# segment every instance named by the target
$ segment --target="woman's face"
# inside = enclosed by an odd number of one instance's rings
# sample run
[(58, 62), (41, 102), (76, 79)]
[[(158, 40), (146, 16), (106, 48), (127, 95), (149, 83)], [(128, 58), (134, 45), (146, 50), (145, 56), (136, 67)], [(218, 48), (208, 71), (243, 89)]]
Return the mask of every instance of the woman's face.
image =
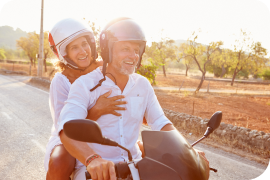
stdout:
[(83, 68), (89, 66), (89, 65), (91, 61), (91, 50), (90, 46), (87, 41), (85, 37), (80, 37), (70, 43), (66, 48), (68, 57), (73, 61), (80, 67)]

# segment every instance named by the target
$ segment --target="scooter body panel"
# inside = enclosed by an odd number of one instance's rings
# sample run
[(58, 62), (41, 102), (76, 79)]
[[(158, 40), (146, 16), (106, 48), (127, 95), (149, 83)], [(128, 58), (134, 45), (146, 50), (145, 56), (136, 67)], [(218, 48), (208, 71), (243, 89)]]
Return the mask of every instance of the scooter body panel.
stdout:
[(142, 131), (142, 136), (145, 153), (145, 156), (166, 165), (176, 171), (179, 176), (180, 176), (182, 180), (195, 180), (193, 179), (207, 180), (208, 178), (206, 172), (207, 165), (203, 158), (197, 153), (189, 143), (176, 129), (172, 131)]
[(137, 166), (139, 171), (140, 179), (143, 180), (182, 180), (176, 171), (170, 167), (157, 161), (147, 157), (146, 157), (137, 163)]

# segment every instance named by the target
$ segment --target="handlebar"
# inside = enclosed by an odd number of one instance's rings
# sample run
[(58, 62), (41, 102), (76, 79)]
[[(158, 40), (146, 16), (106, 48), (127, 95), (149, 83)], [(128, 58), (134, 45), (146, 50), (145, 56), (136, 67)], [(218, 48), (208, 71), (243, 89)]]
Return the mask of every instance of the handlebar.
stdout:
[[(121, 162), (116, 164), (115, 163), (115, 168), (116, 176), (117, 178), (121, 178), (123, 179), (127, 178), (128, 175), (131, 174), (130, 170), (128, 166), (127, 162)], [(85, 172), (86, 180), (88, 179), (91, 179), (91, 176), (89, 172), (87, 171)]]

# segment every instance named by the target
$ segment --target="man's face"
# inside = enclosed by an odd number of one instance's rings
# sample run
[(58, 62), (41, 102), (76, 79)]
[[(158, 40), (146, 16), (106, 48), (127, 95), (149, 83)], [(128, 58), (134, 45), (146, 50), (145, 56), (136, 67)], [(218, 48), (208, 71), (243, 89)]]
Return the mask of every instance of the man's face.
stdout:
[(133, 73), (134, 73), (136, 65), (137, 65), (139, 58), (139, 53), (140, 47), (138, 43), (132, 42), (124, 41), (122, 42), (116, 42), (113, 47), (112, 58), (111, 66), (118, 72), (124, 75), (129, 75)]

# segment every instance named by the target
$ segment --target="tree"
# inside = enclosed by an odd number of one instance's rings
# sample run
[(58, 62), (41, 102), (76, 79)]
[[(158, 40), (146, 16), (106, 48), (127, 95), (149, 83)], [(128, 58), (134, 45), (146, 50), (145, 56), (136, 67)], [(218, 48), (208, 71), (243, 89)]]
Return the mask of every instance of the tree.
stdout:
[(157, 84), (156, 83), (155, 81), (156, 71), (157, 70), (159, 65), (160, 65), (160, 54), (159, 56), (160, 51), (157, 48), (157, 43), (153, 41), (151, 46), (147, 46), (146, 44), (145, 52), (142, 58), (142, 64), (140, 68), (138, 70), (137, 68), (137, 73), (142, 75), (146, 77), (151, 83), (153, 85)]
[(31, 32), (27, 34), (27, 37), (21, 37), (21, 38), (17, 40), (17, 47), (22, 49), (28, 57), (31, 63), (31, 65), (34, 65), (34, 68), (36, 63), (35, 63), (37, 59), (36, 54), (38, 54), (39, 42), (39, 35), (34, 32)]
[(188, 43), (188, 45), (182, 55), (182, 58), (186, 58), (189, 57), (193, 59), (197, 65), (198, 68), (201, 73), (202, 73), (201, 80), (198, 86), (195, 91), (195, 93), (196, 95), (199, 91), (204, 81), (206, 72), (207, 71), (206, 68), (207, 65), (211, 64), (212, 61), (215, 61), (216, 58), (218, 53), (220, 53), (220, 48), (223, 44), (223, 42), (222, 41), (214, 42), (209, 43), (207, 46), (205, 46), (196, 42), (198, 35), (195, 35), (195, 31), (192, 35), (195, 36), (191, 41), (189, 38)]
[(224, 56), (229, 56), (228, 61), (227, 60), (228, 65), (232, 67), (233, 71), (233, 75), (231, 83), (232, 87), (235, 79), (235, 78), (240, 71), (251, 70), (257, 71), (266, 64), (267, 60), (265, 57), (267, 54), (266, 49), (262, 47), (260, 42), (253, 43), (255, 42), (249, 37), (250, 35), (241, 29), (240, 38), (236, 40), (234, 45), (234, 49), (231, 51), (229, 50), (225, 52), (228, 53)]
[[(28, 57), (31, 63), (35, 67), (37, 59), (36, 55), (39, 53), (39, 39), (40, 35), (34, 32), (31, 32), (27, 34), (27, 37), (22, 37), (18, 40), (17, 41), (17, 47), (18, 47), (24, 50), (25, 54), (27, 54)], [(44, 32), (44, 60), (43, 58), (44, 64), (43, 62), (44, 66), (45, 72), (47, 72), (47, 68), (46, 63), (47, 58), (52, 58), (54, 55), (50, 48), (50, 47), (48, 39), (48, 32)]]
[(140, 74), (145, 77), (150, 81), (151, 85), (155, 85), (156, 83), (155, 81), (156, 71), (158, 67), (158, 66), (155, 65), (152, 59), (153, 58), (149, 58), (146, 60), (148, 60), (147, 62), (149, 63), (142, 65), (141, 66), (138, 70), (137, 68), (137, 73)]
[[(101, 52), (100, 45), (100, 41), (99, 41), (101, 30), (100, 26), (98, 27), (96, 27), (96, 23), (95, 22), (91, 22), (89, 21), (87, 22), (90, 27), (92, 30), (95, 38), (97, 51), (98, 53)], [(82, 19), (86, 20), (85, 18)]]
[(47, 58), (51, 58), (54, 57), (54, 54), (50, 48), (49, 42), (48, 38), (49, 32), (44, 32), (44, 57), (43, 61), (44, 67), (45, 72), (47, 72), (47, 63), (46, 65)]
[[(185, 56), (184, 54), (185, 58), (183, 58), (183, 62), (186, 68), (186, 71), (185, 76), (187, 76), (188, 71), (191, 67), (193, 63), (193, 58), (189, 56)], [(177, 55), (177, 61), (180, 62), (186, 49), (188, 48), (188, 44), (184, 43), (183, 43), (179, 46), (178, 50), (179, 48), (179, 53)]]
[(253, 44), (252, 53), (253, 51), (252, 59), (254, 63), (254, 66), (251, 67), (251, 70), (253, 74), (255, 74), (261, 71), (265, 66), (266, 68), (266, 66), (269, 61), (269, 59), (265, 57), (267, 55), (267, 51), (266, 49), (262, 47), (260, 42), (257, 42)]
[(166, 72), (165, 67), (168, 59), (169, 60), (174, 60), (176, 59), (175, 46), (173, 45), (175, 41), (171, 39), (167, 38), (162, 38), (162, 40), (156, 44), (159, 51), (160, 61), (161, 61), (160, 65), (162, 66), (163, 72), (164, 77), (166, 77)]
[(1, 48), (0, 49), (0, 59), (6, 59), (5, 52), (5, 50)]

